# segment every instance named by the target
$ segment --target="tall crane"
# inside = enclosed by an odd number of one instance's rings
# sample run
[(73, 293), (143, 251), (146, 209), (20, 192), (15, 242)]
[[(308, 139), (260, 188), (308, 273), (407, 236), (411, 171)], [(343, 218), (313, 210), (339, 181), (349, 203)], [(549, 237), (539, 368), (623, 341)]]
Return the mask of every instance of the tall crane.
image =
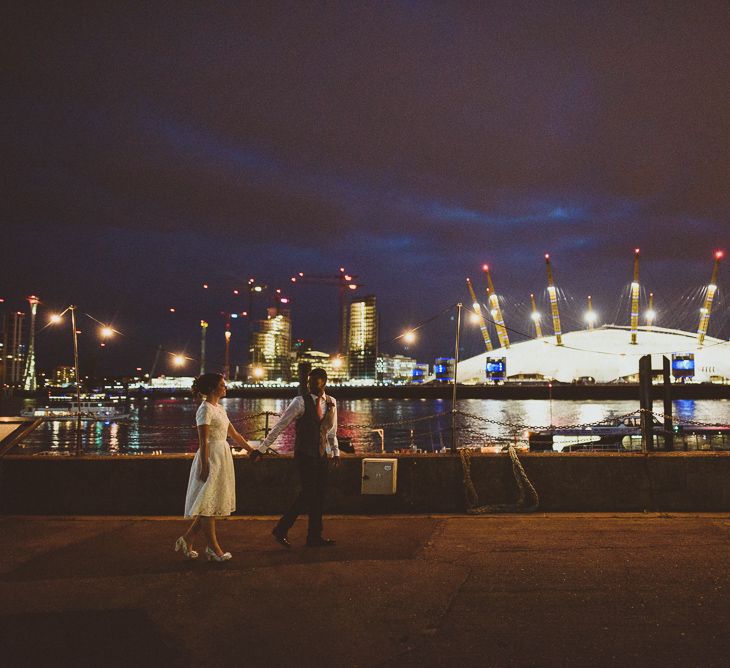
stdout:
[(481, 311), (481, 306), (478, 301), (470, 278), (467, 278), (466, 281), (472, 302), (473, 311), (477, 314), (480, 328), (487, 352), (493, 351), (493, 347), (487, 326)]
[(36, 295), (30, 295), (28, 299), (31, 311), (30, 335), (23, 380), (23, 388), (27, 391), (35, 391), (37, 387), (35, 363), (35, 347), (36, 319), (37, 307), (40, 302)]
[(535, 334), (537, 339), (539, 339), (543, 336), (541, 324), (541, 316), (537, 309), (535, 300), (533, 292), (530, 295), (532, 311), (531, 312), (531, 318), (533, 321), (535, 328)]
[(698, 345), (702, 346), (708, 329), (714, 296), (717, 289), (717, 278), (719, 263), (723, 256), (723, 251), (716, 251), (714, 264), (710, 282), (707, 287), (704, 304), (701, 310), (700, 319), (698, 327)]
[(347, 311), (346, 294), (350, 291), (356, 290), (358, 286), (355, 282), (357, 276), (347, 274), (344, 267), (340, 267), (337, 275), (312, 275), (301, 272), (294, 276), (290, 279), (292, 283), (300, 283), (326, 285), (334, 286), (338, 287), (339, 295), (340, 321), (339, 343), (338, 352), (342, 357), (346, 354), (347, 340)]
[(509, 348), (510, 344), (507, 332), (500, 307), (498, 298), (495, 291), (488, 264), (484, 264), (482, 268), (486, 275), (488, 284), (487, 291), (488, 301), (492, 317), (495, 322), (499, 341), (501, 348)]
[(633, 279), (631, 285), (631, 312), (630, 316), (631, 320), (631, 344), (637, 344), (637, 338), (639, 315), (639, 296), (640, 292), (639, 275), (639, 259), (640, 249), (636, 247), (635, 251), (633, 267)]
[(549, 254), (545, 254), (546, 265), (547, 269), (548, 288), (548, 293), (550, 302), (553, 325), (554, 333), (556, 337), (556, 345), (562, 346), (562, 333), (559, 314), (556, 288), (554, 284), (554, 279)]

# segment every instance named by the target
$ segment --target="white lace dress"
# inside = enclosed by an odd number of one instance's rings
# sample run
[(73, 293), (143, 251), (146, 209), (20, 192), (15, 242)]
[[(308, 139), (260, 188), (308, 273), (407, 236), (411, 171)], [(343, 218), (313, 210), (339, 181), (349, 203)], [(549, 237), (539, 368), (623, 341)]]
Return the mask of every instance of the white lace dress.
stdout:
[(209, 455), (209, 474), (206, 482), (200, 481), (201, 459), (200, 449), (195, 455), (190, 472), (185, 505), (185, 517), (206, 516), (226, 516), (235, 511), (235, 478), (232, 454), (226, 439), (229, 423), (228, 416), (221, 405), (214, 405), (204, 401), (196, 412), (196, 425), (209, 425), (208, 433)]

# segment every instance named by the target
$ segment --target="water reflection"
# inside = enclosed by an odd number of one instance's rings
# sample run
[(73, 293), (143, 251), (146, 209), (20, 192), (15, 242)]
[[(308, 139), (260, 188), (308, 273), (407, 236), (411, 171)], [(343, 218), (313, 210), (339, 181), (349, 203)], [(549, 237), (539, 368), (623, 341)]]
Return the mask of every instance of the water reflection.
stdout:
[[(358, 453), (380, 450), (380, 437), (372, 428), (384, 425), (386, 449), (418, 449), (428, 451), (451, 447), (451, 402), (442, 400), (357, 399), (339, 401), (339, 437), (345, 442), (350, 441)], [(604, 401), (494, 400), (466, 399), (458, 401), (458, 410), (474, 417), (458, 417), (457, 424), (460, 444), (498, 447), (506, 442), (524, 438), (523, 425), (539, 428), (551, 425), (562, 426), (592, 423), (638, 410), (638, 401)], [(197, 405), (190, 400), (164, 399), (132, 402), (129, 420), (117, 422), (83, 422), (84, 451), (102, 454), (168, 452), (194, 452), (197, 448), (197, 436), (194, 421)], [(262, 440), (265, 431), (274, 425), (277, 419), (272, 413), (280, 414), (290, 402), (285, 399), (259, 399), (225, 398), (222, 403), (235, 427), (249, 439)], [(73, 451), (75, 447), (75, 420), (46, 422), (27, 439), (25, 451)], [(730, 401), (724, 400), (674, 401), (675, 416), (682, 421), (730, 424)], [(292, 425), (280, 437), (276, 447), (285, 452), (293, 450), (294, 430)], [(662, 402), (655, 402), (654, 411), (662, 412)]]

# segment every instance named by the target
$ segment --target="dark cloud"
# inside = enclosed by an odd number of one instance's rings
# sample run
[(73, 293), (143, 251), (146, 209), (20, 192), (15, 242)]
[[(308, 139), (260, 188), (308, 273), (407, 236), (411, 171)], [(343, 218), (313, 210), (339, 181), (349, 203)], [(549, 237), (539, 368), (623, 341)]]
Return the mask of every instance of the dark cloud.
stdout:
[[(7, 296), (20, 299), (31, 285), (49, 295), (59, 291), (59, 266), (48, 259), (62, 250), (64, 287), (89, 303), (99, 302), (87, 276), (133, 321), (142, 311), (128, 295), (144, 289), (147, 305), (190, 300), (192, 313), (207, 307), (193, 291), (204, 277), (217, 276), (227, 289), (251, 274), (282, 285), (294, 271), (330, 272), (345, 263), (381, 301), (384, 327), (397, 331), (404, 316), (414, 320), (464, 296), (464, 276), (477, 275), (484, 260), (493, 265), (498, 288), (517, 302), (544, 286), (544, 252), (553, 254), (556, 273), (568, 294), (615, 304), (629, 279), (633, 247), (642, 247), (642, 275), (667, 294), (680, 295), (707, 280), (713, 249), (727, 244), (730, 170), (730, 7), (725, 3), (376, 3), (331, 4), (282, 2), (126, 5), (18, 3), (6, 13), (9, 36), (4, 42), (4, 92), (2, 218), (6, 227), (2, 256)], [(323, 292), (303, 288), (295, 328), (331, 347), (335, 335), (313, 311), (323, 307)], [(158, 339), (169, 325), (152, 310), (143, 312)], [(33, 236), (35, 255), (17, 253)]]

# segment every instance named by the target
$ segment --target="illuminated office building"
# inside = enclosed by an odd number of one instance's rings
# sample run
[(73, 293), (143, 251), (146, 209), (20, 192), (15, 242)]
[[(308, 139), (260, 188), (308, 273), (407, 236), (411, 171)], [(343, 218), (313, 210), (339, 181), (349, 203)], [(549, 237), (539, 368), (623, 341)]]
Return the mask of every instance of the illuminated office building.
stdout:
[(377, 376), (376, 365), (378, 354), (378, 321), (375, 296), (367, 296), (353, 301), (350, 306), (348, 336), (348, 363), (349, 379), (354, 380), (375, 380)]
[(257, 382), (262, 381), (281, 381), (288, 382), (291, 378), (291, 319), (289, 310), (271, 307), (267, 311), (267, 318), (257, 321), (256, 328), (251, 337), (251, 342), (249, 350), (250, 356), (249, 378)]
[(412, 381), (414, 370), (418, 367), (418, 363), (415, 359), (398, 354), (394, 355), (379, 355), (376, 362), (377, 379), (380, 381), (401, 383)]
[(326, 371), (328, 379), (328, 383), (339, 383), (345, 381), (347, 377), (346, 365), (343, 359), (338, 355), (331, 355), (327, 353), (314, 350), (310, 348), (304, 349), (295, 345), (295, 352), (292, 356), (293, 365), (292, 370), (292, 379), (297, 378), (297, 370), (300, 363), (308, 364), (312, 368), (322, 368)]
[(11, 312), (3, 315), (2, 356), (2, 384), (10, 386), (20, 386), (22, 382), (25, 357), (25, 347), (23, 343), (23, 326), (24, 312)]
[(60, 387), (66, 387), (75, 384), (75, 374), (73, 366), (60, 365), (55, 368), (53, 380), (53, 385)]

